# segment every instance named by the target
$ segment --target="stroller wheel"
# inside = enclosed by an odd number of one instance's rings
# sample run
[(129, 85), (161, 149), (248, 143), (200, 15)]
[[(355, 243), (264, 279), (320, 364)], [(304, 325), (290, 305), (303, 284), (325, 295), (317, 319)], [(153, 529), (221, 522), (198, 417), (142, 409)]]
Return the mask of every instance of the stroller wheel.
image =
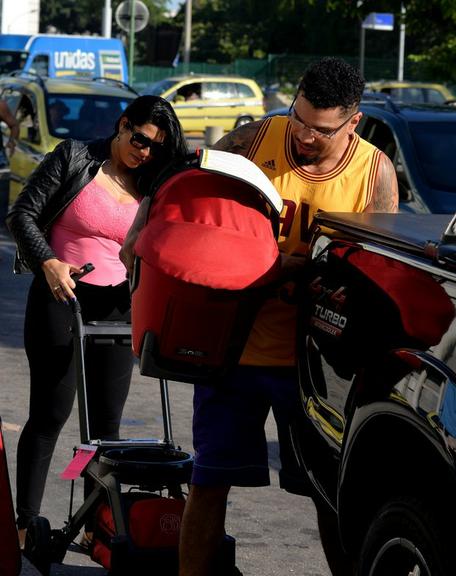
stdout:
[(24, 554), (27, 559), (40, 571), (43, 576), (49, 576), (51, 561), (51, 530), (49, 521), (45, 517), (37, 516), (31, 522), (28, 527), (25, 541)]

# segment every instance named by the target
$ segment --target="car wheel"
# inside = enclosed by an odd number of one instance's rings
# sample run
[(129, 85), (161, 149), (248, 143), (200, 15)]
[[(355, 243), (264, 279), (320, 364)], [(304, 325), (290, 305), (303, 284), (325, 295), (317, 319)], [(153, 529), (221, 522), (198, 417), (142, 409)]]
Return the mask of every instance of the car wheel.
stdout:
[(46, 518), (39, 516), (32, 519), (28, 527), (25, 541), (24, 554), (27, 559), (40, 571), (43, 576), (48, 576), (50, 572), (51, 558), (51, 530), (49, 522)]
[(448, 564), (448, 549), (443, 544), (445, 537), (434, 515), (421, 502), (398, 500), (386, 504), (375, 517), (369, 528), (361, 550), (358, 571), (358, 576), (429, 576), (444, 576), (449, 573), (445, 568)]
[(249, 123), (253, 121), (253, 118), (251, 117), (245, 116), (247, 117), (241, 117), (237, 119), (235, 124), (235, 128), (237, 128), (245, 124)]

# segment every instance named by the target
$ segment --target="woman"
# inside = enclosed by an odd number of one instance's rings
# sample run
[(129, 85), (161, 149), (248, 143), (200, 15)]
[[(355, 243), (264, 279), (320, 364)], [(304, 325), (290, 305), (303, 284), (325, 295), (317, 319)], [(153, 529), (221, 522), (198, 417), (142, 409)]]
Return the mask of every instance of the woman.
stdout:
[[(24, 339), (30, 370), (31, 391), (29, 417), (19, 440), (17, 460), (17, 525), (22, 546), (28, 524), (39, 513), (49, 466), (58, 436), (71, 411), (76, 390), (71, 332), (72, 314), (67, 300), (78, 297), (84, 320), (127, 320), (130, 312), (129, 288), (124, 267), (117, 255), (137, 211), (142, 195), (165, 164), (186, 154), (186, 146), (181, 127), (171, 106), (162, 98), (155, 96), (140, 96), (130, 104), (117, 121), (114, 135), (106, 140), (95, 140), (88, 143), (65, 139), (47, 156), (29, 179), (8, 215), (7, 224), (17, 243), (21, 257), (35, 274), (29, 293), (25, 318)], [(123, 407), (127, 397), (132, 369), (132, 356), (129, 346), (87, 346), (85, 354), (90, 429), (92, 438), (117, 439)], [(95, 269), (76, 284), (70, 275), (79, 273), (85, 262), (93, 262)]]

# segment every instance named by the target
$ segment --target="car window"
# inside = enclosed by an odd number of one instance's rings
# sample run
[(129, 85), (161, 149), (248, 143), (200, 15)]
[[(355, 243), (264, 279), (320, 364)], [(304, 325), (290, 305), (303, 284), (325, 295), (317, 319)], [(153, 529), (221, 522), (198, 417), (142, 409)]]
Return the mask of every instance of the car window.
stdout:
[(11, 112), (15, 114), (19, 103), (22, 96), (22, 93), (16, 90), (10, 88), (6, 88), (2, 93), (2, 97), (6, 102)]
[(454, 151), (456, 148), (456, 122), (411, 122), (409, 125), (412, 137), (418, 157), (418, 162), (429, 185), (435, 188), (451, 192), (456, 192), (456, 180), (454, 176)]
[(2, 50), (0, 53), (0, 74), (8, 74), (13, 71), (18, 70), (23, 68), (27, 58), (27, 53), (25, 52), (10, 51)]
[(49, 57), (44, 54), (35, 56), (32, 62), (30, 67), (30, 71), (41, 76), (49, 76)]
[(227, 82), (205, 82), (203, 88), (203, 99), (233, 99), (238, 97), (235, 83)]
[(364, 115), (361, 119), (356, 131), (366, 140), (375, 145), (387, 155), (393, 163), (395, 169), (398, 182), (399, 192), (399, 198), (401, 202), (411, 201), (412, 197), (412, 188), (407, 174), (404, 168), (404, 164), (401, 152), (396, 143), (392, 130), (383, 122), (371, 117)]
[(390, 88), (390, 95), (393, 100), (397, 100), (403, 102), (424, 103), (424, 94), (422, 88), (412, 87), (404, 87), (400, 88)]
[(366, 116), (363, 116), (361, 120), (357, 131), (363, 138), (373, 144), (381, 150), (394, 162), (396, 147), (394, 136), (390, 128), (383, 122), (381, 122), (374, 118)]
[(443, 104), (446, 100), (442, 93), (437, 90), (433, 89), (424, 89), (425, 98), (427, 102), (437, 104)]
[(29, 142), (39, 142), (40, 136), (36, 113), (36, 107), (31, 99), (27, 95), (23, 95), (18, 106), (15, 116), (19, 124), (19, 139)]
[(173, 101), (186, 101), (190, 100), (201, 99), (202, 88), (202, 84), (199, 82), (194, 82), (190, 84), (186, 84), (179, 88), (173, 97)]
[(241, 83), (236, 83), (236, 87), (238, 95), (238, 97), (245, 98), (250, 98), (255, 96), (255, 95), (251, 87), (245, 84)]
[(87, 140), (95, 138), (102, 138), (110, 136), (114, 131), (115, 122), (131, 101), (130, 99), (104, 96), (90, 96), (74, 94), (48, 94), (47, 99), (48, 126), (50, 134), (58, 138), (72, 138), (82, 140)]
[(153, 83), (147, 86), (143, 93), (144, 94), (156, 95), (160, 95), (175, 85), (179, 81), (172, 79), (163, 79)]

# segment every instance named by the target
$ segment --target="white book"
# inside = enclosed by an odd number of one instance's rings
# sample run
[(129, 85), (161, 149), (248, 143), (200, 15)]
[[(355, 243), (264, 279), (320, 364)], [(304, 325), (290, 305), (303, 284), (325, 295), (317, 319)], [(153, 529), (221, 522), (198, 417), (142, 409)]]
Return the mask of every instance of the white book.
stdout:
[(200, 167), (208, 171), (233, 177), (245, 182), (253, 186), (262, 195), (278, 215), (283, 209), (283, 201), (277, 190), (272, 183), (262, 171), (252, 162), (243, 156), (223, 151), (208, 149), (203, 149), (200, 163)]

